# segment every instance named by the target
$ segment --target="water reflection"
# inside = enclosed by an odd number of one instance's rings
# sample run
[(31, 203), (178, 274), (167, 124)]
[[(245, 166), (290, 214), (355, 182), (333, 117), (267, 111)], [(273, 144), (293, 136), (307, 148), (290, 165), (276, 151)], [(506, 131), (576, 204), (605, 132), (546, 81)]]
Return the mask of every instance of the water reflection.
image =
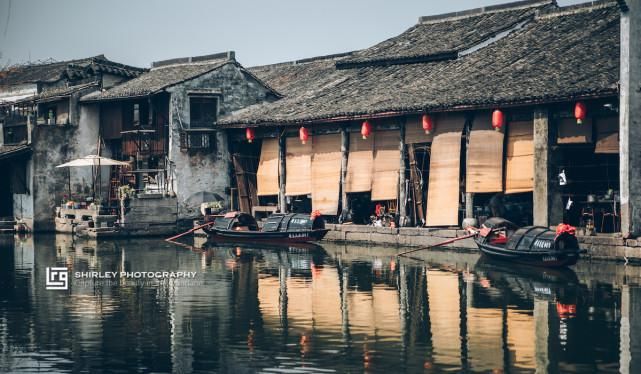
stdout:
[[(612, 264), (582, 263), (575, 270), (538, 270), (486, 261), (473, 254), (443, 251), (419, 252), (416, 259), (397, 259), (393, 249), (336, 246), (256, 247), (224, 245), (192, 250), (151, 239), (99, 243), (58, 235), (18, 239), (0, 236), (0, 371), (138, 371), (173, 372), (312, 371), (317, 370), (439, 372), (443, 371), (504, 372), (534, 371), (551, 372), (619, 371), (640, 372), (641, 357), (639, 329), (641, 324), (641, 269)], [(174, 280), (140, 283), (112, 282), (94, 279), (83, 283), (72, 282), (68, 291), (45, 290), (45, 270), (49, 266), (67, 266), (72, 271), (198, 271), (197, 280), (191, 283)]]

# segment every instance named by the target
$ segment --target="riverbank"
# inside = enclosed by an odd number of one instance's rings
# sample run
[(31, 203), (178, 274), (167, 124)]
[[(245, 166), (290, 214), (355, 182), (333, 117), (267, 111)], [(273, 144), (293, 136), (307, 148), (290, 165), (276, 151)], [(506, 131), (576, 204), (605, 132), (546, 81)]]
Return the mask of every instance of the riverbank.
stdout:
[[(378, 227), (347, 224), (326, 224), (330, 230), (324, 239), (328, 241), (363, 244), (373, 245), (415, 247), (432, 246), (449, 239), (463, 236), (467, 234), (465, 230), (459, 229), (401, 228)], [(578, 235), (579, 244), (588, 252), (583, 257), (595, 259), (613, 261), (641, 263), (641, 239), (626, 239), (606, 234), (602, 234), (595, 236)], [(468, 238), (443, 246), (447, 247), (473, 251), (479, 251), (473, 239)]]

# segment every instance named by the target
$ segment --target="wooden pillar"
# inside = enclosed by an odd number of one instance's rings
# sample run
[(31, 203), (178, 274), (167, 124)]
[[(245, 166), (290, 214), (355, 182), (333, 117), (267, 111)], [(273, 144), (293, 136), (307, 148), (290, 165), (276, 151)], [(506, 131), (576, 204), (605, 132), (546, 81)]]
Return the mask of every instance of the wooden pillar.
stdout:
[(399, 227), (403, 227), (407, 226), (407, 211), (406, 207), (407, 203), (407, 197), (406, 193), (407, 183), (405, 159), (406, 149), (405, 138), (406, 126), (405, 128), (406, 121), (404, 117), (402, 118), (399, 128), (399, 151), (400, 155), (399, 172), (399, 201), (398, 205)]
[(346, 187), (346, 182), (348, 161), (349, 147), (349, 129), (346, 125), (341, 128), (341, 175), (340, 179), (341, 187), (341, 202), (342, 206), (341, 215), (341, 222), (343, 222), (351, 220), (350, 206), (349, 201), (347, 194)]
[(285, 129), (279, 129), (278, 149), (279, 171), (279, 192), (278, 197), (279, 209), (281, 213), (287, 213), (287, 206), (285, 193), (286, 189), (286, 133)]
[(557, 132), (553, 122), (550, 119), (548, 109), (543, 107), (536, 107), (533, 114), (534, 119), (533, 123), (534, 159), (533, 221), (535, 225), (547, 227), (560, 223), (563, 219), (563, 204), (560, 192), (557, 175), (558, 173), (553, 148)]

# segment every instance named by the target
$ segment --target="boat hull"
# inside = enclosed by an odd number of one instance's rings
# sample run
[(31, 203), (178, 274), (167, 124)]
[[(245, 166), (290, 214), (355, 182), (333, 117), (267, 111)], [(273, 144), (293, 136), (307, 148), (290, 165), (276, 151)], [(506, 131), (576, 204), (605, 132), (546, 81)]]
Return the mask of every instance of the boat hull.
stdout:
[(581, 252), (579, 249), (571, 250), (536, 251), (530, 252), (511, 250), (494, 245), (479, 243), (477, 240), (477, 245), (483, 254), (495, 259), (507, 261), (536, 266), (551, 267), (562, 267), (571, 266), (577, 263)]
[(244, 231), (222, 230), (212, 228), (206, 231), (210, 240), (220, 240), (237, 242), (268, 243), (282, 244), (291, 243), (302, 243), (318, 241), (322, 240), (329, 230), (327, 229), (318, 229), (312, 230), (273, 232), (251, 231)]

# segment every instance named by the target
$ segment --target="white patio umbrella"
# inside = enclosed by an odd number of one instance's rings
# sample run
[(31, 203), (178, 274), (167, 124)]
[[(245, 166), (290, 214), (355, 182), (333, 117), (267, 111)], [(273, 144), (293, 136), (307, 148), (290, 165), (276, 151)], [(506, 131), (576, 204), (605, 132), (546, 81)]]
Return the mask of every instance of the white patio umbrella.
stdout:
[(63, 164), (56, 166), (56, 168), (69, 167), (92, 166), (128, 166), (129, 163), (108, 158), (96, 155), (88, 155), (81, 158), (73, 160)]
[[(129, 163), (108, 158), (96, 155), (89, 155), (70, 161), (57, 166), (55, 168), (69, 167), (73, 167), (92, 166), (92, 187), (93, 197), (95, 201), (95, 176), (96, 174), (94, 169), (103, 166), (128, 166)], [(69, 196), (71, 199), (71, 182), (70, 171), (69, 174)]]

